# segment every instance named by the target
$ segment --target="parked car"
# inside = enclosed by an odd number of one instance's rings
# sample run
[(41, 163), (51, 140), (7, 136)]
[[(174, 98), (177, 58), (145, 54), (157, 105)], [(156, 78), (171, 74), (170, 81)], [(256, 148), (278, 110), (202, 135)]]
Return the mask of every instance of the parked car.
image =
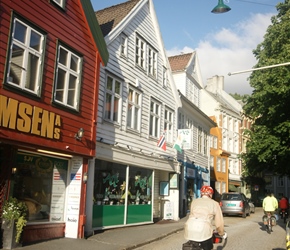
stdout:
[(250, 199), (247, 199), (248, 202), (250, 207), (250, 213), (255, 213), (255, 206), (254, 202)]
[(227, 193), (223, 193), (221, 197), (220, 204), (221, 209), (224, 216), (227, 215), (242, 215), (243, 218), (246, 218), (247, 215), (250, 215), (250, 206), (245, 195), (242, 193), (234, 192), (231, 192)]

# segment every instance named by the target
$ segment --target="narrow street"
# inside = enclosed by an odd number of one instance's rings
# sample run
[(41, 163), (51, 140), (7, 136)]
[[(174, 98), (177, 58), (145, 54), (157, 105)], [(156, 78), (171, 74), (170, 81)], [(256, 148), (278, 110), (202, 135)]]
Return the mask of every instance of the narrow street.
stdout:
[[(224, 249), (233, 250), (286, 250), (286, 242), (285, 238), (286, 236), (285, 225), (283, 221), (279, 220), (277, 226), (273, 227), (273, 232), (270, 234), (267, 233), (262, 222), (262, 218), (263, 212), (261, 207), (255, 209), (256, 210), (255, 214), (252, 214), (245, 219), (238, 217), (230, 216), (232, 217), (225, 217), (225, 229), (228, 234), (228, 240), (226, 245)], [(181, 232), (171, 235), (166, 238), (161, 240), (135, 249), (139, 250), (143, 250), (147, 249), (154, 250), (182, 250), (182, 244), (186, 241), (183, 236), (183, 230)], [(215, 249), (220, 250), (222, 249), (220, 245), (215, 245)]]

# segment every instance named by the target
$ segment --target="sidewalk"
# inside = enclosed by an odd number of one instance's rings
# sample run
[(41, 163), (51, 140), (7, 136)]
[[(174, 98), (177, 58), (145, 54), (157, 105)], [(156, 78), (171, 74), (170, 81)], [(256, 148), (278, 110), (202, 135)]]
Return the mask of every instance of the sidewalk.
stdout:
[(86, 239), (77, 239), (63, 238), (39, 243), (23, 247), (18, 249), (29, 250), (49, 250), (53, 249), (58, 250), (74, 250), (87, 249), (94, 250), (92, 249), (103, 250), (131, 250), (135, 248), (163, 238), (178, 231), (182, 231), (184, 229), (184, 225), (188, 217), (184, 217), (178, 221), (160, 221), (156, 223), (147, 225), (133, 226), (114, 229), (110, 229), (103, 231), (98, 232), (94, 235)]

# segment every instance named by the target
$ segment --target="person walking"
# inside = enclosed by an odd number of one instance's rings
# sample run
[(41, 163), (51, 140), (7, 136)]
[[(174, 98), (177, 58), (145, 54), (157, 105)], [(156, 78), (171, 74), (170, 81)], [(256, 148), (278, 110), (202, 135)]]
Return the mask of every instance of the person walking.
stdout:
[(201, 194), (201, 198), (196, 199), (192, 201), (190, 209), (190, 213), (189, 218), (185, 225), (185, 233), (184, 235), (186, 239), (192, 242), (198, 242), (200, 247), (205, 250), (209, 250), (213, 249), (213, 240), (212, 238), (214, 229), (212, 224), (214, 222), (217, 233), (225, 239), (226, 239), (227, 235), (224, 229), (224, 222), (222, 212), (220, 207), (218, 203), (211, 198), (214, 192), (210, 186), (203, 186), (200, 190)]

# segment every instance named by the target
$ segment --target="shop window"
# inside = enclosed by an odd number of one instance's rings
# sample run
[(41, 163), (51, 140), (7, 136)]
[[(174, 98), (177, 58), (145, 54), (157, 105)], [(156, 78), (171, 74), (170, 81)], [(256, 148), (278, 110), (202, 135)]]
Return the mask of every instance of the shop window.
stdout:
[[(94, 203), (97, 205), (123, 205), (127, 202), (128, 205), (132, 205), (151, 204), (152, 190), (152, 170), (134, 167), (129, 167), (116, 163), (108, 162), (100, 160), (96, 160), (95, 165), (95, 173), (94, 196)], [(126, 174), (128, 170), (128, 179), (126, 179)]]
[(28, 222), (42, 222), (46, 221), (57, 222), (64, 221), (65, 196), (67, 179), (68, 161), (66, 160), (31, 154), (24, 152), (18, 152), (15, 166), (12, 170), (12, 178), (10, 195), (21, 201), (25, 202), (28, 208)]

